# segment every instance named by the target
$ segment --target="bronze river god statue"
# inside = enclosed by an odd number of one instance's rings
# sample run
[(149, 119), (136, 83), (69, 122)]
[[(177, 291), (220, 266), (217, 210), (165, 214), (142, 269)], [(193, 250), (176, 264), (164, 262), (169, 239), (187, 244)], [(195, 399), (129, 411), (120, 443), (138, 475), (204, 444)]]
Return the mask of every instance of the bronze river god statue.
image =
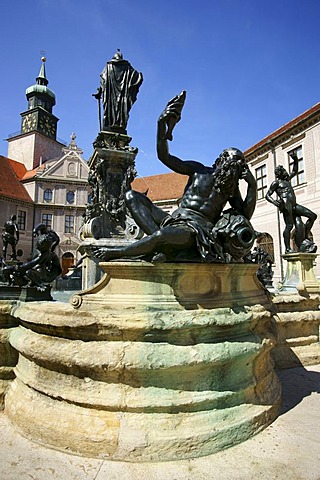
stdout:
[[(211, 167), (196, 161), (184, 161), (169, 153), (168, 140), (172, 138), (172, 131), (176, 123), (180, 118), (186, 92), (182, 92), (168, 103), (158, 120), (157, 137), (157, 152), (159, 160), (173, 171), (189, 177), (179, 208), (170, 215), (152, 203), (150, 199), (144, 194), (131, 190), (126, 193), (125, 201), (131, 215), (139, 227), (145, 232), (146, 236), (128, 246), (115, 248), (94, 248), (94, 255), (105, 261), (114, 259), (135, 257), (153, 261), (167, 261), (218, 262), (241, 261), (249, 253), (255, 238), (255, 232), (250, 223), (256, 204), (256, 182), (245, 161), (243, 153), (236, 148), (225, 149)], [(242, 198), (239, 188), (239, 180), (244, 180), (247, 184), (246, 197)], [(222, 211), (228, 202), (231, 208), (226, 211)]]

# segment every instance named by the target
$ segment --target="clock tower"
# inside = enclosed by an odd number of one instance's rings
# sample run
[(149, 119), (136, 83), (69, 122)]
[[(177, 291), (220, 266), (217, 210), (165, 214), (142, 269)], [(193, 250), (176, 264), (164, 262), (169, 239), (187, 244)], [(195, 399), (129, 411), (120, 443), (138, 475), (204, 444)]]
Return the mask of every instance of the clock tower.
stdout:
[(48, 86), (48, 81), (45, 66), (46, 58), (42, 57), (42, 61), (40, 71), (35, 84), (27, 88), (26, 92), (26, 96), (28, 104), (28, 109), (21, 113), (21, 131), (17, 134), (8, 137), (8, 157), (25, 164), (27, 170), (32, 170), (47, 160), (60, 156), (62, 149), (65, 146), (56, 140), (58, 119), (52, 112), (54, 106), (56, 102), (55, 94)]

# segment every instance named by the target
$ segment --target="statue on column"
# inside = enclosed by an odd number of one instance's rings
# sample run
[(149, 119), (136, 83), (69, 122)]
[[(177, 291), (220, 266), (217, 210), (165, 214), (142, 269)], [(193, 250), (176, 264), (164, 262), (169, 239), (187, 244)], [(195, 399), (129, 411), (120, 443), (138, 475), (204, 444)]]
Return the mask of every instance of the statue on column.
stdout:
[(143, 75), (134, 69), (128, 61), (123, 59), (122, 53), (118, 50), (110, 61), (108, 61), (100, 76), (101, 78), (101, 83), (96, 94), (93, 94), (100, 104), (100, 99), (102, 99), (103, 107), (103, 121), (102, 126), (100, 123), (100, 129), (104, 131), (112, 131), (118, 133), (127, 134), (126, 129), (130, 111), (133, 104), (136, 100), (139, 89), (143, 81)]
[[(317, 247), (309, 237), (311, 232), (312, 227), (317, 217), (317, 215), (309, 209), (297, 203), (295, 193), (291, 183), (291, 179), (298, 174), (298, 156), (294, 152), (290, 155), (293, 160), (293, 168), (290, 174), (281, 164), (275, 168), (275, 179), (272, 183), (265, 197), (267, 201), (278, 207), (284, 218), (285, 226), (283, 233), (285, 248), (285, 254), (294, 252), (290, 244), (291, 235), (294, 228), (294, 241), (299, 251), (307, 253), (316, 253)], [(301, 217), (306, 217), (308, 220), (304, 223)], [(272, 198), (275, 192), (278, 198)]]
[(16, 260), (17, 257), (16, 246), (19, 240), (19, 231), (18, 226), (16, 222), (16, 215), (12, 215), (9, 220), (5, 222), (4, 227), (4, 232), (2, 233), (3, 249), (3, 259), (6, 260), (7, 250), (9, 244), (12, 250), (11, 255), (11, 260)]

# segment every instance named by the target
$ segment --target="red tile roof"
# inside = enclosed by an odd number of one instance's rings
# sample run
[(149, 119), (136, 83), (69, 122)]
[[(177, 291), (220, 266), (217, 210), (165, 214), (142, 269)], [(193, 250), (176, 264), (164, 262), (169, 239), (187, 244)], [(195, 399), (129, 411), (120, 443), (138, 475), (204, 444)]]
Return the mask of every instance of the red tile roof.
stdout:
[(16, 171), (21, 173), (22, 170), (20, 166), (17, 166), (15, 161), (11, 160), (6, 157), (0, 155), (0, 195), (3, 196), (20, 201), (31, 203), (33, 203), (33, 201), (20, 181), (16, 172)]
[(269, 141), (274, 139), (280, 135), (284, 133), (291, 128), (297, 125), (309, 117), (320, 112), (320, 102), (312, 107), (301, 114), (299, 116), (288, 122), (278, 129), (267, 136), (244, 152), (245, 157), (250, 154)]
[(151, 200), (156, 201), (176, 199), (180, 198), (183, 194), (186, 185), (188, 180), (188, 176), (177, 174), (179, 173), (172, 173), (162, 174), (144, 177), (140, 177), (135, 179), (132, 183), (132, 189), (144, 193), (148, 191), (147, 195)]
[(10, 164), (13, 169), (19, 180), (21, 180), (27, 171), (27, 170), (24, 164), (21, 163), (11, 159), (9, 159)]
[(26, 180), (31, 179), (36, 176), (37, 172), (41, 169), (42, 170), (44, 169), (44, 165), (36, 167), (32, 170), (27, 170), (21, 179), (22, 180)]

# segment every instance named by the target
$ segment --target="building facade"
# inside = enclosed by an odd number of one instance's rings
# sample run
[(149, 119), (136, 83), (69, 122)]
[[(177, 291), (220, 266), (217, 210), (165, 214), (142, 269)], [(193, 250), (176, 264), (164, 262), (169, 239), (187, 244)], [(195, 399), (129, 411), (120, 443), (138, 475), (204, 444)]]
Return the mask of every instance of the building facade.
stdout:
[[(266, 201), (265, 196), (272, 182), (275, 178), (274, 172), (276, 165), (282, 165), (288, 172), (292, 172), (292, 160), (289, 153), (296, 153), (299, 159), (298, 166), (298, 175), (291, 180), (298, 204), (305, 206), (317, 214), (317, 218), (312, 229), (313, 241), (320, 247), (320, 102), (311, 108), (266, 137), (255, 145), (245, 151), (247, 161), (256, 178), (258, 188), (256, 209), (252, 221), (254, 228), (264, 234), (259, 241), (272, 254), (274, 261), (274, 279), (275, 283), (282, 280), (285, 273), (286, 265), (281, 256), (285, 253), (283, 238), (284, 223), (282, 215), (275, 206)], [(320, 266), (318, 262), (315, 268), (318, 277), (320, 277)]]
[[(26, 89), (27, 110), (21, 113), (21, 130), (8, 138), (8, 157), (1, 157), (2, 165), (6, 164), (6, 170), (12, 172), (11, 181), (15, 185), (19, 184), (20, 198), (14, 201), (14, 195), (6, 202), (7, 208), (3, 209), (4, 202), (0, 194), (1, 206), (0, 222), (4, 223), (13, 214), (17, 215), (20, 234), (19, 248), (24, 252), (21, 260), (26, 261), (33, 249), (32, 229), (39, 223), (43, 223), (50, 229), (54, 230), (60, 236), (60, 242), (57, 253), (60, 257), (64, 273), (77, 261), (80, 255), (77, 251), (80, 241), (77, 234), (81, 226), (86, 204), (90, 202), (89, 187), (87, 181), (89, 169), (87, 162), (81, 156), (83, 152), (75, 143), (76, 136), (72, 134), (69, 146), (57, 139), (57, 127), (58, 119), (53, 113), (53, 108), (55, 104), (55, 94), (48, 86), (45, 68), (45, 58), (42, 58), (41, 68), (35, 84)], [(1, 176), (0, 183), (4, 183), (5, 179)]]

